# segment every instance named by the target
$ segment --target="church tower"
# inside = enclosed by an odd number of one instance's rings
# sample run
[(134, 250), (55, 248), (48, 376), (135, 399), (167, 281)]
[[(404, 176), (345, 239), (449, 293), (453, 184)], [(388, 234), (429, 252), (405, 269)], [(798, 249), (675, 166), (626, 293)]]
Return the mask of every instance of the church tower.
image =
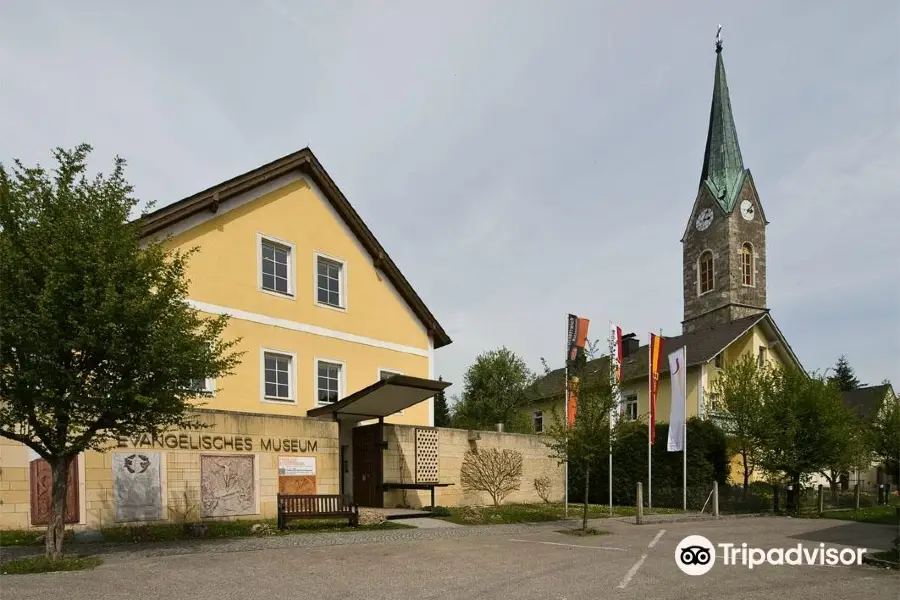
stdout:
[(683, 238), (683, 279), (684, 309), (683, 332), (688, 333), (767, 311), (766, 298), (766, 262), (765, 229), (767, 222), (750, 171), (744, 168), (731, 106), (722, 54), (722, 40), (717, 36), (714, 85), (704, 157), (698, 192)]

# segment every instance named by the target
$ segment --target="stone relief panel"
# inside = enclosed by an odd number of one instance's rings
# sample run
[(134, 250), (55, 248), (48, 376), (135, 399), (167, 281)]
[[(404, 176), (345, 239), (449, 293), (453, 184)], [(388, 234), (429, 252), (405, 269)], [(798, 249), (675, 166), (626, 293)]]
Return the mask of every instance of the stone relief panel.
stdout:
[(256, 514), (256, 503), (254, 465), (254, 457), (249, 455), (215, 456), (201, 455), (201, 502), (200, 513), (201, 517), (212, 517)]
[(113, 484), (115, 509), (115, 520), (120, 521), (133, 521), (158, 520), (163, 518), (160, 461), (161, 455), (157, 452), (142, 452), (138, 453), (112, 453)]

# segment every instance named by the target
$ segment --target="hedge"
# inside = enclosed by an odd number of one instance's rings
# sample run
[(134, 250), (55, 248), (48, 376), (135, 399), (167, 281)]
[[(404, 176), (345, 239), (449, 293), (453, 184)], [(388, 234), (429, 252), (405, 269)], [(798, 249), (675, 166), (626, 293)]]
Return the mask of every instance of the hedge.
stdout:
[[(711, 490), (713, 481), (718, 481), (721, 487), (727, 484), (729, 473), (729, 457), (725, 433), (711, 421), (692, 418), (687, 421), (687, 482), (689, 507), (700, 509)], [(613, 449), (613, 503), (617, 505), (634, 505), (636, 501), (636, 483), (643, 482), (645, 501), (648, 475), (648, 444), (646, 423), (633, 422), (621, 425)], [(652, 469), (653, 507), (682, 506), (683, 482), (683, 453), (667, 451), (668, 423), (658, 423), (656, 427)], [(589, 502), (599, 504), (608, 504), (608, 455), (590, 468)], [(584, 473), (570, 468), (569, 477), (569, 502), (582, 502)]]

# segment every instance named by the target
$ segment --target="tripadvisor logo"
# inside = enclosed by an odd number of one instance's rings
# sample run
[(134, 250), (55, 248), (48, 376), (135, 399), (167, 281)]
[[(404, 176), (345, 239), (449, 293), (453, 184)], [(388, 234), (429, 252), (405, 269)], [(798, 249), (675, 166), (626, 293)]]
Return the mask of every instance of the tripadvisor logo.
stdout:
[(750, 546), (746, 543), (737, 544), (731, 543), (714, 544), (704, 536), (690, 535), (683, 539), (678, 545), (675, 552), (676, 565), (686, 574), (694, 576), (706, 574), (714, 567), (718, 556), (724, 566), (744, 566), (750, 569), (766, 564), (776, 566), (822, 565), (827, 566), (848, 565), (860, 565), (867, 548), (827, 548), (823, 542), (816, 546), (806, 547), (799, 543), (794, 547), (764, 549)]

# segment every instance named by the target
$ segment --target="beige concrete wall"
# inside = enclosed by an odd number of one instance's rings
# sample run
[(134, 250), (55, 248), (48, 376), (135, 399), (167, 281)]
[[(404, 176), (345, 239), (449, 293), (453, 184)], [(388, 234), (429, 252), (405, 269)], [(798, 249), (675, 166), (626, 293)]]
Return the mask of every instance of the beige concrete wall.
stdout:
[[(168, 432), (154, 440), (146, 436), (123, 439), (104, 452), (88, 452), (79, 457), (80, 521), (76, 528), (95, 528), (126, 523), (115, 519), (112, 463), (114, 453), (134, 454), (135, 450), (160, 453), (160, 470), (162, 521), (176, 521), (186, 508), (192, 508), (195, 518), (199, 509), (201, 474), (201, 455), (249, 455), (254, 457), (254, 514), (221, 518), (274, 518), (276, 514), (276, 496), (278, 492), (278, 457), (303, 456), (316, 458), (316, 494), (334, 494), (339, 492), (338, 469), (339, 451), (337, 423), (294, 417), (283, 417), (211, 411), (202, 411), (198, 419), (209, 427), (198, 431)], [(0, 438), (0, 529), (31, 528), (29, 464), (36, 456), (23, 445)]]
[[(474, 432), (481, 438), (470, 442), (468, 430), (437, 428), (439, 435), (439, 482), (454, 485), (436, 489), (436, 504), (440, 506), (483, 505), (492, 503), (489, 494), (482, 492), (467, 492), (462, 489), (459, 473), (467, 450), (493, 448), (514, 450), (523, 453), (523, 473), (519, 490), (512, 493), (504, 500), (504, 504), (517, 503), (537, 503), (542, 501), (534, 489), (533, 480), (544, 475), (551, 480), (551, 502), (562, 502), (564, 495), (564, 467), (551, 458), (541, 436), (484, 431)], [(385, 425), (383, 435), (387, 445), (384, 454), (384, 482), (415, 482), (415, 433), (417, 426)], [(383, 505), (388, 508), (402, 506), (417, 508), (430, 505), (430, 493), (426, 491), (404, 491), (385, 492)]]

